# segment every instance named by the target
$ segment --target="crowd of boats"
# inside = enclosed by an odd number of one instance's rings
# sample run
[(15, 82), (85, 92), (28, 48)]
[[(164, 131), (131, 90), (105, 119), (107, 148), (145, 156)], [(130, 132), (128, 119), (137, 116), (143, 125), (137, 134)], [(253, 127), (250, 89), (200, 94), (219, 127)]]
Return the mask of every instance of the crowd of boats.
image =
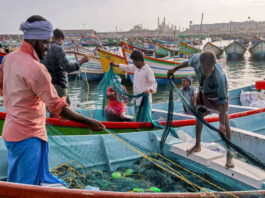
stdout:
[[(167, 83), (166, 73), (168, 69), (179, 64), (189, 58), (192, 54), (207, 50), (214, 52), (218, 58), (219, 62), (224, 66), (226, 59), (231, 60), (243, 58), (247, 49), (254, 59), (264, 59), (265, 53), (264, 40), (254, 35), (251, 39), (249, 39), (242, 37), (238, 37), (233, 40), (230, 40), (229, 44), (225, 46), (218, 46), (215, 41), (219, 41), (223, 39), (217, 37), (209, 38), (209, 42), (201, 41), (198, 39), (189, 40), (191, 39), (176, 40), (164, 39), (166, 40), (146, 38), (145, 39), (135, 38), (121, 40), (116, 38), (108, 39), (109, 46), (104, 46), (101, 42), (101, 40), (97, 40), (94, 47), (86, 45), (80, 39), (77, 44), (71, 40), (65, 40), (63, 45), (70, 61), (75, 61), (83, 55), (89, 56), (90, 61), (81, 67), (80, 71), (71, 73), (70, 75), (75, 74), (79, 74), (85, 81), (96, 81), (101, 79), (104, 73), (108, 71), (110, 61), (127, 64), (131, 62), (130, 58), (130, 53), (135, 49), (142, 51), (145, 56), (145, 60), (154, 71), (158, 84), (163, 84)], [(13, 51), (19, 47), (20, 42), (16, 40), (2, 40), (0, 43), (4, 48), (8, 48), (10, 52)], [(185, 75), (196, 76), (192, 68), (180, 69), (175, 75), (175, 78), (180, 79)], [(5, 53), (5, 52), (1, 52), (0, 57), (0, 62)], [(125, 74), (117, 70), (116, 72), (124, 77)], [(128, 74), (131, 79), (133, 78), (133, 74)]]
[[(160, 193), (157, 197), (261, 197), (265, 196), (265, 170), (244, 160), (234, 157), (235, 168), (229, 170), (224, 168), (225, 156), (216, 145), (221, 142), (221, 137), (213, 131), (205, 127), (202, 134), (202, 142), (209, 146), (203, 146), (202, 152), (186, 156), (186, 149), (191, 146), (191, 141), (195, 139), (194, 126), (197, 120), (194, 116), (183, 113), (183, 105), (178, 99), (174, 103), (173, 116), (171, 126), (176, 128), (178, 138), (175, 137), (166, 142), (166, 146), (163, 152), (164, 156), (170, 159), (174, 159), (175, 163), (205, 177), (205, 182), (211, 179), (213, 186), (218, 182), (225, 184), (233, 189), (225, 192), (216, 192), (194, 184), (196, 179), (190, 182), (192, 187), (203, 191), (195, 193), (182, 193), (178, 192)], [(130, 55), (134, 49), (141, 50), (145, 55), (145, 60), (154, 71), (158, 84), (162, 85), (168, 82), (166, 74), (168, 70), (186, 60), (193, 54), (205, 50), (212, 50), (216, 55), (220, 64), (227, 58), (239, 58), (239, 46), (249, 47), (249, 52), (253, 48), (262, 50), (263, 39), (258, 39), (250, 41), (240, 38), (223, 48), (219, 47), (212, 42), (208, 42), (201, 47), (200, 40), (196, 45), (186, 42), (170, 42), (155, 40), (141, 40), (137, 39), (120, 41), (118, 47), (108, 48), (100, 44), (96, 49), (75, 44), (74, 46), (65, 46), (64, 49), (70, 61), (76, 61), (82, 56), (88, 56), (90, 60), (81, 67), (80, 71), (68, 75), (80, 75), (86, 81), (99, 81), (108, 70), (111, 62), (126, 64), (132, 63)], [(47, 118), (48, 127), (55, 127), (64, 137), (64, 142), (57, 136), (53, 136), (54, 142), (50, 137), (50, 167), (54, 168), (66, 162), (61, 148), (67, 149), (73, 153), (78, 154), (74, 160), (83, 159), (87, 160), (81, 165), (87, 168), (99, 167), (113, 172), (117, 167), (133, 163), (144, 156), (130, 149), (111, 134), (92, 135), (84, 125), (68, 121), (64, 122), (53, 118)], [(229, 91), (229, 117), (232, 128), (232, 142), (242, 148), (265, 164), (265, 156), (263, 152), (265, 143), (265, 127), (263, 120), (265, 108), (244, 106), (240, 103), (240, 95), (242, 91), (259, 91), (253, 85)], [(130, 122), (103, 122), (106, 127), (120, 133), (124, 133), (124, 139), (143, 145), (154, 152), (159, 152), (159, 143), (162, 137), (163, 130), (155, 128), (152, 123)], [(80, 197), (87, 195), (85, 190), (76, 190), (48, 189), (44, 187), (15, 184), (0, 181), (0, 196), (15, 196), (19, 191), (22, 196), (35, 197), (69, 197), (73, 196)], [(168, 117), (168, 102), (152, 104), (152, 113), (155, 119), (162, 125), (166, 125)], [(94, 197), (155, 197), (154, 192), (142, 193), (125, 193), (92, 191)], [(4, 141), (0, 138), (0, 180), (5, 180), (7, 175), (7, 151), (4, 145)], [(180, 79), (185, 75), (196, 76), (192, 68), (186, 68), (176, 73), (175, 78)], [(78, 112), (88, 117), (96, 118), (97, 109), (79, 109)], [(214, 124), (212, 125), (218, 128), (218, 116), (212, 115), (205, 120)], [(124, 73), (115, 68), (115, 72), (123, 77), (128, 76), (133, 81), (133, 73)], [(4, 123), (6, 114), (3, 107), (0, 112), (0, 128)], [(0, 58), (4, 57), (7, 53), (1, 52)], [(225, 191), (221, 187), (218, 191)], [(185, 178), (179, 177), (188, 183)], [(260, 50), (259, 54), (265, 53)], [(256, 58), (264, 57), (260, 55)]]
[[(265, 49), (263, 46), (264, 41), (255, 37), (251, 40), (243, 39), (243, 37), (239, 37), (239, 38), (230, 42), (227, 46), (221, 47), (215, 44), (215, 42), (207, 42), (203, 45), (199, 42), (193, 42), (194, 45), (188, 44), (189, 42), (182, 41), (176, 44), (171, 41), (164, 41), (156, 40), (152, 41), (144, 40), (134, 40), (120, 41), (118, 47), (106, 48), (108, 47), (98, 47), (94, 52), (90, 54), (91, 58), (89, 63), (84, 65), (81, 70), (81, 76), (86, 78), (85, 80), (91, 81), (98, 80), (103, 76), (104, 72), (108, 71), (110, 61), (126, 64), (133, 62), (129, 59), (131, 51), (135, 49), (142, 51), (145, 55), (145, 60), (154, 71), (155, 76), (159, 85), (167, 83), (166, 73), (168, 69), (179, 64), (189, 58), (192, 54), (207, 50), (214, 52), (218, 58), (218, 62), (223, 66), (226, 64), (226, 60), (237, 60), (243, 58), (247, 49), (248, 49), (253, 58), (260, 60), (264, 58), (265, 54)], [(175, 75), (175, 79), (180, 79), (185, 75), (196, 76), (192, 68), (186, 68), (178, 71)], [(87, 53), (87, 48), (80, 46), (75, 46), (73, 51), (78, 52)], [(117, 70), (114, 71), (123, 76), (126, 74)], [(74, 60), (76, 56), (68, 56), (73, 60)], [(133, 78), (133, 74), (128, 74), (131, 79)]]

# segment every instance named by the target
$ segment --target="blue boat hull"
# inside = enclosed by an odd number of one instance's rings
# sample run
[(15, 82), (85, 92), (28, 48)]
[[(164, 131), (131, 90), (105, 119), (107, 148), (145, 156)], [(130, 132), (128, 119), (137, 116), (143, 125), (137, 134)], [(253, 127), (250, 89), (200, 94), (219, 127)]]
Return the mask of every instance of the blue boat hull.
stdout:
[[(70, 154), (66, 159), (61, 149), (61, 147), (75, 151), (79, 151), (76, 157), (80, 157), (81, 161), (83, 156), (88, 156), (87, 150), (94, 149), (90, 157), (94, 158), (89, 158), (82, 163), (82, 167), (89, 168), (107, 169), (109, 171), (115, 171), (118, 167), (131, 165), (142, 158), (142, 157), (133, 150), (130, 149), (125, 145), (110, 135), (83, 135), (81, 136), (64, 136), (64, 139), (57, 136), (53, 136), (49, 144), (50, 149), (49, 156), (50, 168), (57, 167), (66, 162), (65, 160), (72, 160)], [(181, 143), (181, 140), (170, 137), (171, 141), (165, 145), (164, 152), (165, 158), (174, 159), (174, 162), (198, 174), (206, 174), (211, 178), (217, 181), (233, 185), (234, 188), (242, 190), (253, 190), (255, 189), (245, 184), (212, 169), (208, 167), (190, 160), (174, 153), (170, 149), (173, 144)], [(140, 145), (144, 145), (145, 148), (155, 153), (159, 153), (159, 144), (163, 130), (156, 131), (129, 133), (123, 135), (126, 139), (135, 142)], [(4, 145), (4, 141), (0, 139), (1, 161), (2, 168), (6, 170), (7, 166), (7, 151)], [(205, 131), (202, 134), (202, 139), (204, 142), (217, 141), (221, 139), (218, 135), (209, 135), (209, 131)], [(179, 128), (194, 137), (193, 126)], [(3, 180), (6, 176), (6, 172), (1, 175)]]
[(84, 74), (86, 73), (81, 73), (81, 76), (84, 81), (92, 82), (93, 81), (97, 81), (101, 80), (101, 78), (105, 75), (102, 73), (88, 73)]
[(228, 59), (234, 59), (232, 60), (240, 59), (244, 57), (244, 55), (236, 53), (232, 53), (227, 55), (228, 57)]

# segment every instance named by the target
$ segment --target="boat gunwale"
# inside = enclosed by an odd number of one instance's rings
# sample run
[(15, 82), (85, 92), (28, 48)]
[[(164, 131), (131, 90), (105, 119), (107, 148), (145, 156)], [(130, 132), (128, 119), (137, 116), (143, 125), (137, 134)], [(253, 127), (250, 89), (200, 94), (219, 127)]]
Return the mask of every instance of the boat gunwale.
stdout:
[(0, 190), (1, 188), (0, 195), (2, 197), (14, 197), (18, 198), (23, 197), (32, 197), (32, 198), (36, 197), (41, 198), (41, 197), (60, 198), (70, 198), (74, 197), (83, 198), (92, 197), (101, 198), (112, 197), (135, 198), (139, 197), (144, 198), (173, 198), (181, 197), (183, 198), (188, 197), (192, 198), (199, 197), (212, 197), (213, 194), (219, 197), (224, 197), (228, 196), (232, 194), (236, 196), (250, 196), (254, 194), (257, 195), (265, 195), (265, 190), (242, 191), (220, 192), (211, 192), (211, 194), (206, 192), (194, 193), (142, 193), (124, 192), (102, 191), (91, 191), (80, 189), (63, 189), (31, 185), (14, 183), (8, 182), (0, 181)]

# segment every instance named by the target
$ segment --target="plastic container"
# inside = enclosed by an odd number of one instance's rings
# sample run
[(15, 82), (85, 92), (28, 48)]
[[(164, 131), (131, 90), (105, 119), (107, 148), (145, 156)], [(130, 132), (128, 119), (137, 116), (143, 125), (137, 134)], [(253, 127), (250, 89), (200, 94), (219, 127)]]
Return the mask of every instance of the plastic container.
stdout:
[(257, 80), (255, 85), (257, 90), (265, 90), (265, 80), (259, 80), (258, 82)]

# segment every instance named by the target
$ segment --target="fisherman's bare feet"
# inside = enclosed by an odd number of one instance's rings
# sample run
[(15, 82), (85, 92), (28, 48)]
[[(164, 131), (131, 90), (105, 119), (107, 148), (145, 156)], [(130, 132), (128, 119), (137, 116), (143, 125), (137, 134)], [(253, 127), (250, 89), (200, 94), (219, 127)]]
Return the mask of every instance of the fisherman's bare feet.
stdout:
[(201, 151), (201, 147), (196, 145), (194, 146), (190, 149), (189, 149), (186, 151), (187, 155), (191, 154), (195, 152), (200, 152)]
[(226, 169), (229, 169), (234, 168), (234, 165), (232, 161), (228, 162), (227, 162), (225, 166)]
[(228, 152), (227, 155), (227, 159), (226, 163), (225, 168), (228, 169), (234, 168), (234, 165), (231, 154)]

